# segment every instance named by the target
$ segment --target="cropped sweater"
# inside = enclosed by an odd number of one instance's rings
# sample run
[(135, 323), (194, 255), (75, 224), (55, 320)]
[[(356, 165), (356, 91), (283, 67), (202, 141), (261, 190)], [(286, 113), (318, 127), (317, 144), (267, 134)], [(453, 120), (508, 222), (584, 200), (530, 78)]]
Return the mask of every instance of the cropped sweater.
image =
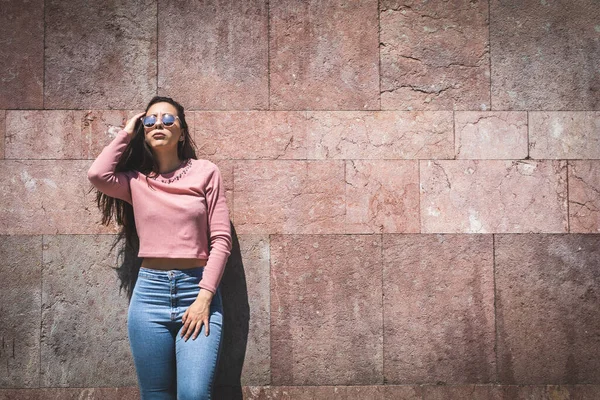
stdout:
[(207, 260), (199, 286), (215, 293), (221, 279), (232, 245), (229, 215), (221, 175), (217, 166), (208, 160), (190, 159), (181, 164), (177, 170), (159, 175), (155, 179), (135, 170), (115, 173), (115, 167), (131, 138), (125, 130), (120, 130), (116, 136), (101, 152), (92, 164), (87, 173), (88, 179), (100, 191), (111, 197), (121, 199), (132, 205), (134, 210), (134, 218), (139, 239), (139, 257), (192, 258)]

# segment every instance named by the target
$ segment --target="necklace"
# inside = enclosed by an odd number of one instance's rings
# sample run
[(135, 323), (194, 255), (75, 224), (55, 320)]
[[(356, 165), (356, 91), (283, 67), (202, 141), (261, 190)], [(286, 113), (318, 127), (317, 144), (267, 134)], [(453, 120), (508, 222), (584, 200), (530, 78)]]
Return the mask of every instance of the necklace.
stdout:
[(182, 163), (179, 168), (181, 168), (181, 166), (184, 166), (182, 170), (176, 175), (168, 179), (164, 179), (158, 175), (150, 178), (156, 180), (157, 180), (163, 183), (169, 184), (180, 179), (183, 175), (185, 175), (192, 165), (192, 163), (191, 159), (188, 159), (183, 162)]

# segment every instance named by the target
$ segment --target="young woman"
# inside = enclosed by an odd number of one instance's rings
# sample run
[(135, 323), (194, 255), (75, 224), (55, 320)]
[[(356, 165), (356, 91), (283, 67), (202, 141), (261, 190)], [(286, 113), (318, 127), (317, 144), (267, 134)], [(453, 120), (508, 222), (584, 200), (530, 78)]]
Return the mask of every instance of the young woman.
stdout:
[(118, 269), (122, 288), (126, 289), (130, 300), (128, 314), (128, 334), (142, 399), (209, 399), (220, 353), (223, 315), (220, 282), (232, 245), (229, 216), (221, 175), (217, 166), (210, 161), (197, 159), (182, 105), (170, 98), (157, 96), (150, 101), (145, 112), (133, 116), (94, 161), (88, 172), (88, 178), (98, 190), (97, 203), (103, 214), (102, 224), (108, 225), (114, 214), (117, 223), (122, 227), (115, 244), (125, 237), (125, 244), (122, 250), (125, 259)]

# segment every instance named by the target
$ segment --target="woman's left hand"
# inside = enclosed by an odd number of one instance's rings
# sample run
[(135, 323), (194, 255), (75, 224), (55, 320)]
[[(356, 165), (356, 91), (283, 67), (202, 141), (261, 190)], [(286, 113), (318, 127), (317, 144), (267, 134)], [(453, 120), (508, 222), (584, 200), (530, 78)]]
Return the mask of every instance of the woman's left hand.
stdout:
[(181, 337), (185, 337), (186, 342), (193, 333), (192, 340), (195, 340), (199, 333), (203, 323), (205, 326), (205, 336), (209, 336), (209, 320), (210, 306), (212, 299), (212, 293), (202, 289), (201, 290), (196, 300), (187, 309), (182, 317), (183, 326), (181, 332)]

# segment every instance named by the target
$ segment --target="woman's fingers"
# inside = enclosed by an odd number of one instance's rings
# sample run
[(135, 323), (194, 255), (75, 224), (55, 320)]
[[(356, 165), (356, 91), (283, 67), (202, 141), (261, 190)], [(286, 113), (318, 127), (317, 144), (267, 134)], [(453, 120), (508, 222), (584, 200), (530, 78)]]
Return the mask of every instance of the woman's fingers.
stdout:
[(208, 318), (209, 317), (205, 318), (203, 323), (204, 323), (206, 334), (205, 332), (205, 336), (209, 336), (209, 322)]
[(188, 323), (185, 324), (183, 329), (182, 332), (182, 337), (184, 336), (184, 341), (187, 341), (193, 332), (194, 330), (195, 325), (197, 324), (196, 321), (189, 322), (188, 320)]

